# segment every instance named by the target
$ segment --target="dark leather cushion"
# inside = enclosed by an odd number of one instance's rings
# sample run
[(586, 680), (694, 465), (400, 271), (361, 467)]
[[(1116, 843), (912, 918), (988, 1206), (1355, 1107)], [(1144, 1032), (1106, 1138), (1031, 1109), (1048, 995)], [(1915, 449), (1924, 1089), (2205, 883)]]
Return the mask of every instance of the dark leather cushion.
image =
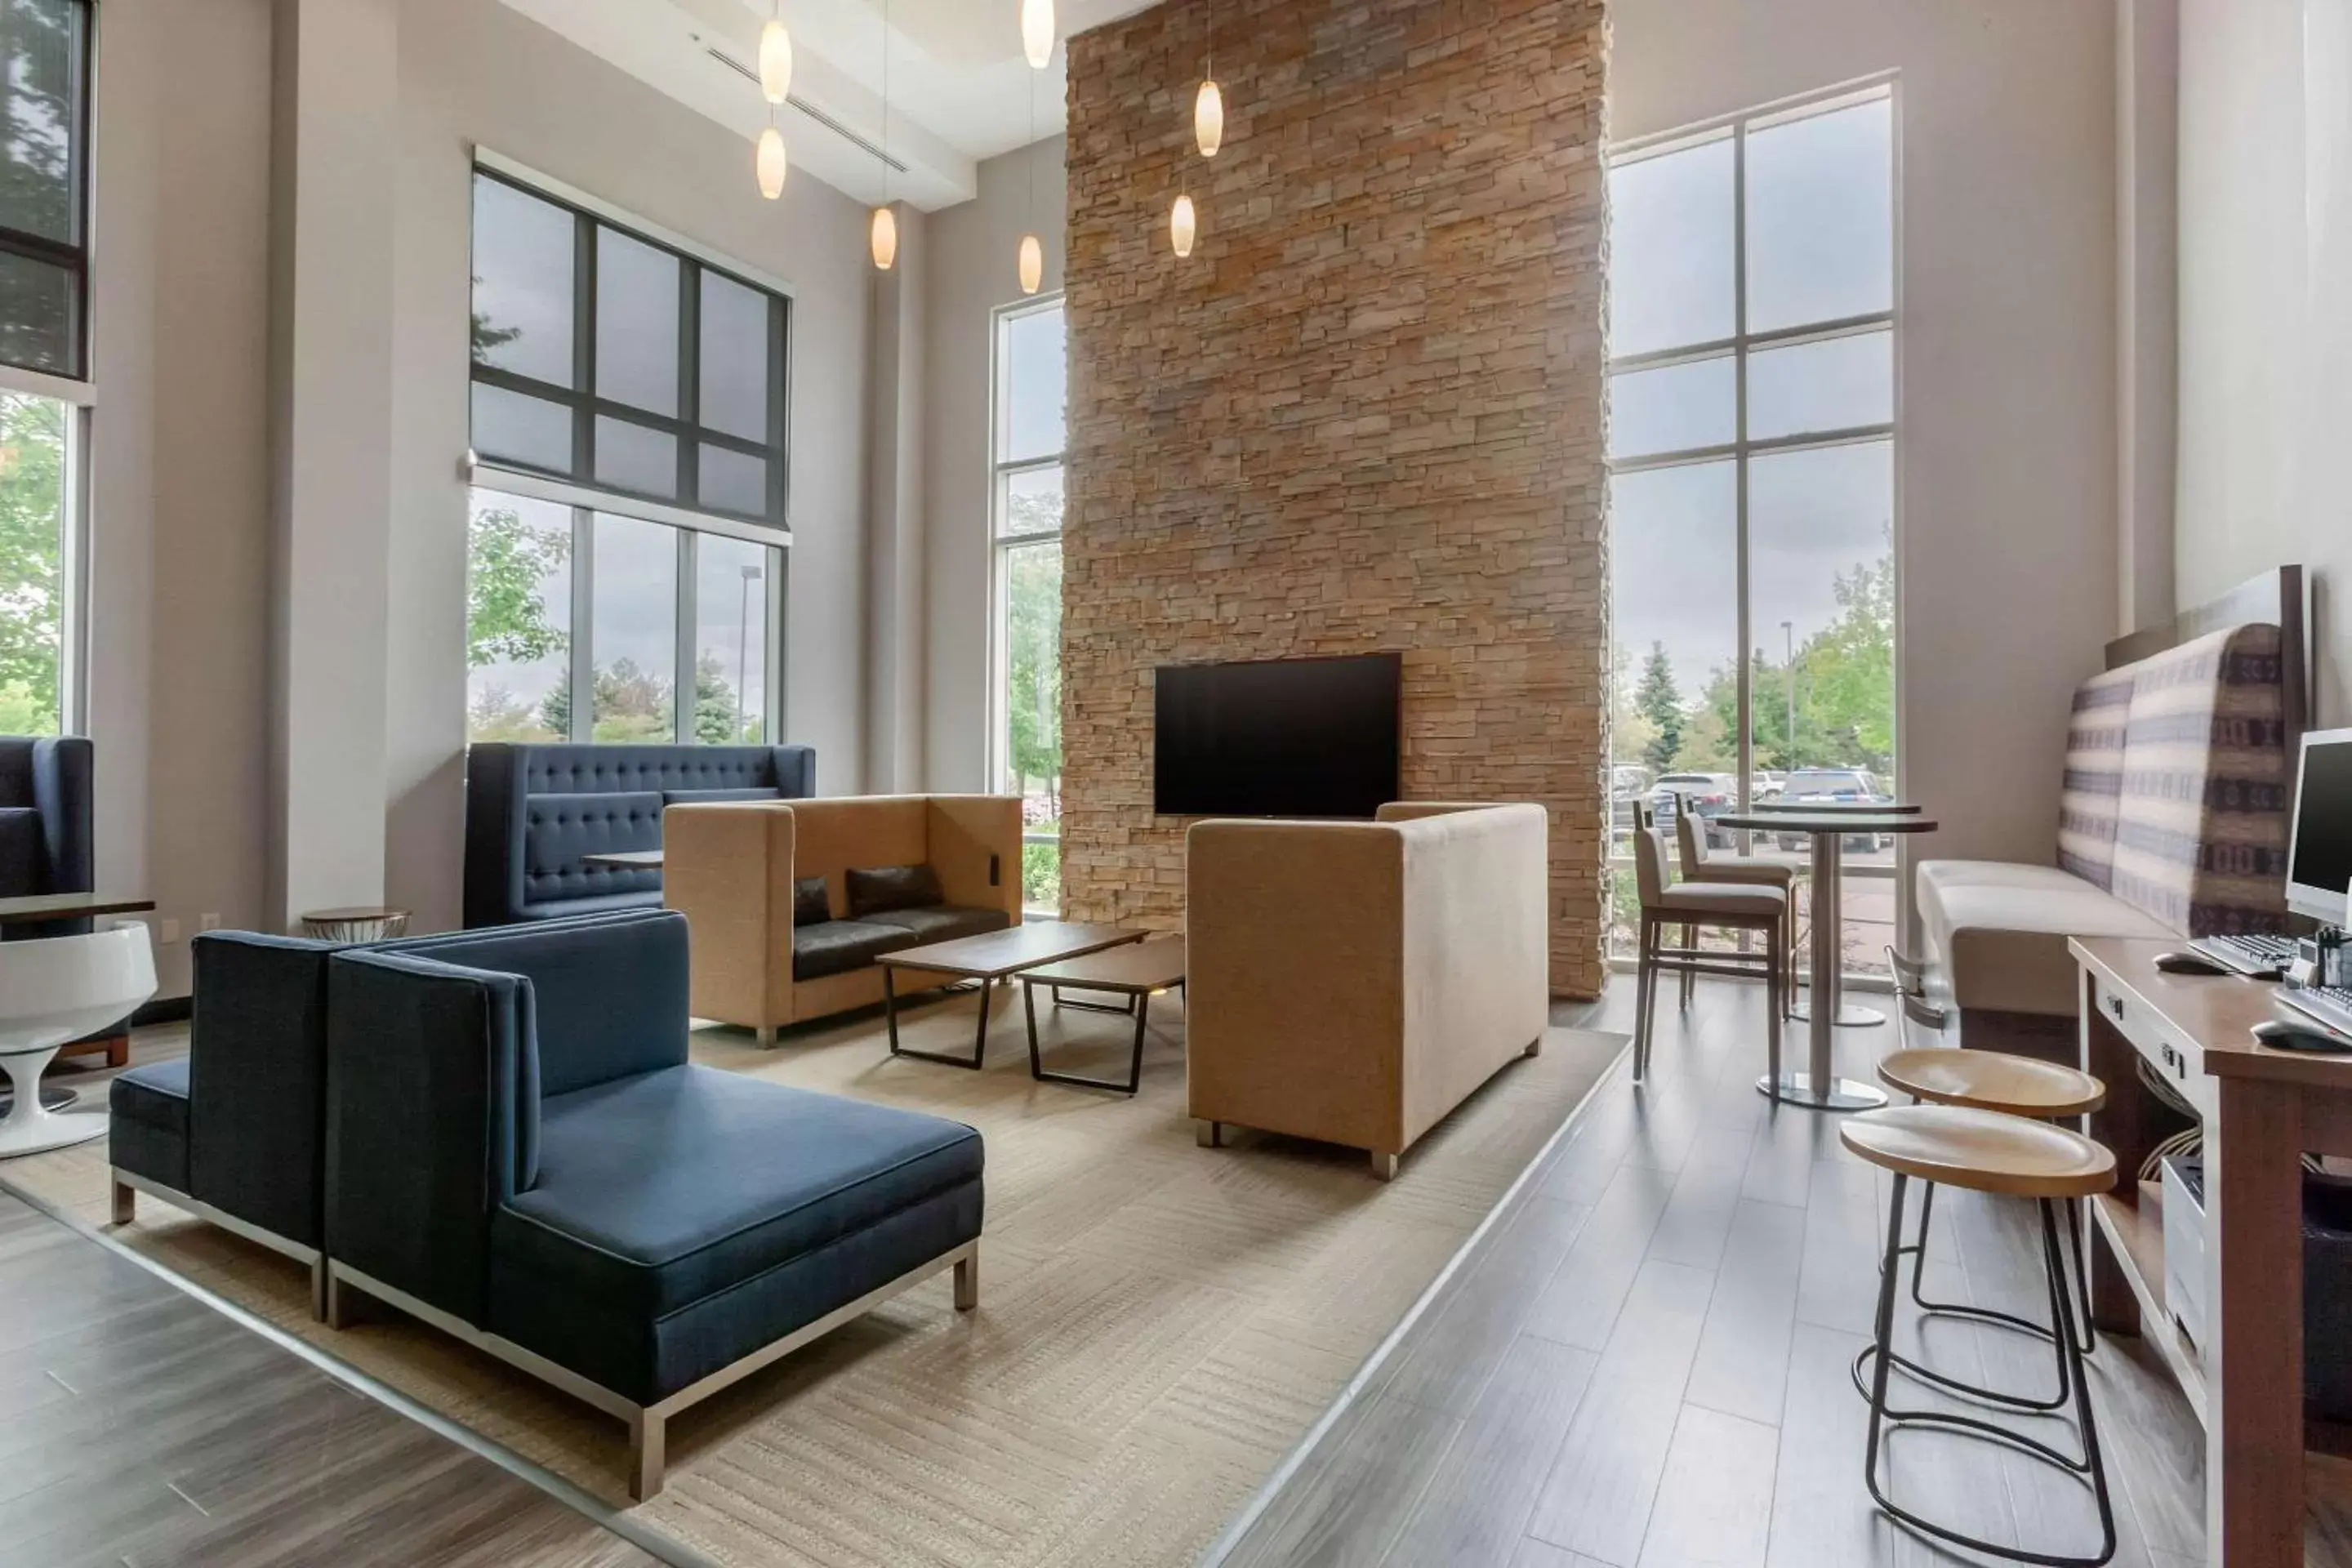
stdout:
[(940, 904), (923, 908), (884, 911), (867, 917), (868, 924), (894, 926), (909, 933), (920, 944), (947, 941), (1008, 929), (1013, 922), (1008, 911)]
[(39, 812), (30, 806), (0, 808), (0, 896), (28, 896), (47, 890), (43, 826)]
[(901, 927), (845, 920), (795, 927), (793, 935), (793, 979), (801, 982), (854, 971), (868, 964), (879, 954), (917, 944), (917, 939)]
[(649, 1321), (735, 1287), (981, 1175), (982, 1140), (968, 1126), (924, 1114), (781, 1086), (719, 1069), (688, 1065), (551, 1098), (543, 1102), (538, 1185), (511, 1198), (492, 1220), (496, 1312), (567, 1313), (574, 1302), (593, 1301)]
[(824, 922), (831, 920), (826, 879), (820, 876), (794, 879), (793, 922), (795, 928)]
[(189, 1059), (184, 1058), (127, 1070), (115, 1078), (109, 1086), (110, 1158), (112, 1165), (192, 1195), (189, 1173)]
[(945, 900), (937, 874), (928, 864), (871, 868), (850, 868), (846, 873), (846, 890), (849, 917), (855, 921), (874, 913), (942, 904)]

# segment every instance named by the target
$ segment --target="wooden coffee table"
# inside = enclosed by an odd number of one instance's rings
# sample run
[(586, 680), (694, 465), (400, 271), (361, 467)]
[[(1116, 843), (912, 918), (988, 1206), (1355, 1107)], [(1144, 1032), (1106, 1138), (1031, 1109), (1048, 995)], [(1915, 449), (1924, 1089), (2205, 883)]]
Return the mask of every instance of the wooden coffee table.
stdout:
[[(1030, 969), (1141, 941), (1148, 932), (1104, 925), (1038, 921), (996, 931), (888, 952), (874, 960), (883, 972), (889, 1053), (978, 1070), (983, 1065), (993, 984)], [(901, 968), (980, 981), (980, 1011), (974, 1047), (971, 1058), (905, 1048), (899, 1045), (894, 975)]]
[[(1181, 936), (1131, 943), (1021, 972), (1033, 1078), (1039, 1080), (1117, 1090), (1130, 1095), (1138, 1092), (1150, 996), (1185, 985), (1186, 940)], [(1129, 1075), (1125, 1083), (1046, 1070), (1042, 1066), (1034, 1005), (1035, 990), (1043, 984), (1055, 992), (1053, 1005), (1132, 1015), (1135, 1020)], [(1128, 1002), (1121, 1006), (1062, 1002), (1059, 993), (1065, 988), (1126, 995)]]

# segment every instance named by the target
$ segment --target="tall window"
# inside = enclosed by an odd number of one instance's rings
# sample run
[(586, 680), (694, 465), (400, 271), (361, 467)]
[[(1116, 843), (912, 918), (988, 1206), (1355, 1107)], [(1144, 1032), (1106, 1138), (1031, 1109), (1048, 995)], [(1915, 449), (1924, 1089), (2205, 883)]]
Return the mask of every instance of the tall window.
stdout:
[(88, 384), (90, 9), (88, 0), (0, 0), (0, 733), (58, 733), (75, 722), (70, 697), (74, 569), (78, 556), (78, 468), (91, 395)]
[[(1895, 360), (1894, 101), (1883, 85), (1616, 151), (1612, 159), (1611, 491), (1616, 642), (1612, 796), (1619, 855), (1614, 937), (1621, 952), (1631, 948), (1632, 870), (1622, 851), (1639, 799), (1709, 816), (1771, 795), (1848, 797), (1895, 793)], [(1849, 970), (1882, 971), (1896, 913), (1891, 839), (1849, 841), (1843, 950)]]
[(531, 187), (509, 170), (475, 173), (471, 395), (476, 486), (471, 505), (468, 615), (468, 730), (472, 740), (751, 742), (775, 735), (787, 523), (786, 380), (789, 305), (783, 296), (684, 246), (625, 226), (611, 215)]
[(993, 362), (993, 693), (992, 765), (999, 788), (1021, 795), (1024, 804), (1024, 900), (1034, 910), (1060, 912), (1061, 681), (1059, 666), (1066, 415), (1066, 332), (1063, 305), (1058, 300), (1002, 311), (997, 317)]

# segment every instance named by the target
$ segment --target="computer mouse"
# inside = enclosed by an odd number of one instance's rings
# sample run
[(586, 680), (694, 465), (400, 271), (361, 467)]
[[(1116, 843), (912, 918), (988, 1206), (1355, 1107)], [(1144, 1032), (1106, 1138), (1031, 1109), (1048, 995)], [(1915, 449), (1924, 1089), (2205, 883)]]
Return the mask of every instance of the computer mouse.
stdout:
[(2318, 1052), (2352, 1054), (2352, 1039), (2332, 1033), (2316, 1025), (2273, 1018), (2256, 1024), (2251, 1031), (2259, 1042), (2273, 1048)]
[(2231, 973), (2225, 966), (2193, 952), (2176, 951), (2158, 954), (2153, 963), (2159, 972), (2170, 973), (2205, 975), (2219, 975)]

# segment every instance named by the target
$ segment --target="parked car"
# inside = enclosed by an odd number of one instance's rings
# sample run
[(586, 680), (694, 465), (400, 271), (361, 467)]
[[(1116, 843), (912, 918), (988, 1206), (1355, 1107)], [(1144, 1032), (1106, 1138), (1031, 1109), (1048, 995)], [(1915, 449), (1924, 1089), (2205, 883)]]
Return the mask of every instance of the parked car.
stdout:
[(1611, 771), (1612, 826), (1613, 833), (1629, 834), (1636, 825), (1636, 808), (1640, 800), (1650, 791), (1654, 775), (1649, 768), (1637, 764), (1614, 764)]
[[(1869, 769), (1797, 769), (1789, 773), (1779, 799), (1785, 804), (1818, 803), (1841, 805), (1892, 804), (1894, 799)], [(1847, 852), (1868, 853), (1893, 844), (1892, 836), (1850, 834), (1844, 842)], [(1779, 846), (1785, 852), (1802, 848), (1808, 844), (1804, 836), (1777, 835)]]
[(1773, 770), (1759, 770), (1751, 773), (1751, 801), (1760, 802), (1778, 798), (1782, 793), (1787, 775), (1783, 773)]
[(1670, 828), (1678, 812), (1687, 808), (1701, 819), (1709, 847), (1728, 847), (1732, 841), (1728, 831), (1713, 826), (1712, 819), (1738, 807), (1738, 784), (1736, 775), (1730, 773), (1688, 772), (1662, 774), (1651, 796), (1654, 811), (1660, 828)]

